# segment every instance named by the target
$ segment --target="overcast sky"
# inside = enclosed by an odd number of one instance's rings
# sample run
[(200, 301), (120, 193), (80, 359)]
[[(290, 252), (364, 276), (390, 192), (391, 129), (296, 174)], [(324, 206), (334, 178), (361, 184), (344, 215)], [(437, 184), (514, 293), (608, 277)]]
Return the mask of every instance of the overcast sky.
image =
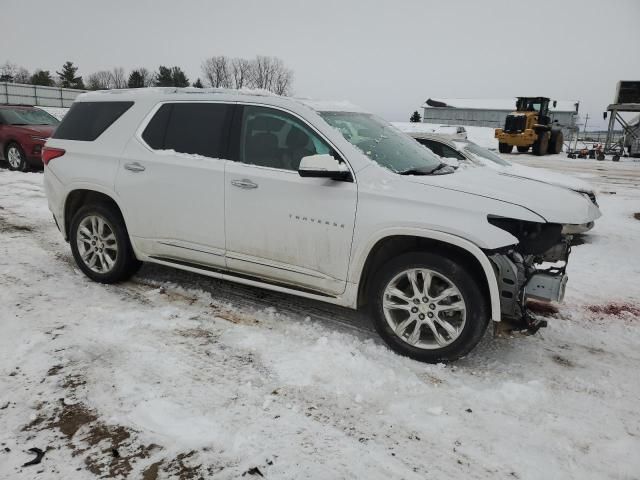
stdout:
[(531, 2), (501, 0), (413, 1), (389, 0), (232, 1), (150, 0), (60, 0), (56, 1), (0, 0), (2, 31), (0, 38), (0, 63), (9, 60), (30, 69), (41, 68), (56, 71), (67, 60), (75, 61), (84, 77), (97, 70), (121, 66), (128, 70), (141, 66), (156, 70), (158, 65), (181, 66), (193, 82), (199, 76), (202, 59), (214, 55), (242, 56), (271, 55), (280, 57), (295, 72), (294, 87), (295, 95), (326, 99), (350, 100), (392, 121), (404, 120), (429, 97), (495, 98), (522, 95), (537, 95), (581, 101), (581, 113), (589, 112), (592, 119), (602, 125), (602, 112), (613, 99), (616, 83), (620, 79), (640, 80), (640, 1), (581, 0), (565, 1), (539, 0)]

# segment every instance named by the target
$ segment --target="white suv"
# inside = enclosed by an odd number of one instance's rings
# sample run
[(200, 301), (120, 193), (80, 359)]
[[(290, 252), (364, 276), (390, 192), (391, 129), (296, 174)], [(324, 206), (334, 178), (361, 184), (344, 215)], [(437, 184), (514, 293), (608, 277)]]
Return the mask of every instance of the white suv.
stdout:
[(188, 89), (141, 89), (81, 94), (44, 149), (45, 183), (51, 211), (81, 270), (93, 280), (108, 283), (126, 280), (145, 261), (355, 308), (368, 307), (377, 331), (393, 350), (421, 361), (452, 361), (474, 348), (491, 320), (516, 322), (534, 329), (538, 326), (525, 307), (528, 298), (561, 301), (566, 280), (565, 270), (570, 240), (561, 234), (562, 224), (581, 224), (594, 220), (600, 213), (589, 200), (570, 190), (501, 174), (489, 169), (452, 170), (425, 148), (384, 121), (344, 104), (319, 103), (237, 91)]

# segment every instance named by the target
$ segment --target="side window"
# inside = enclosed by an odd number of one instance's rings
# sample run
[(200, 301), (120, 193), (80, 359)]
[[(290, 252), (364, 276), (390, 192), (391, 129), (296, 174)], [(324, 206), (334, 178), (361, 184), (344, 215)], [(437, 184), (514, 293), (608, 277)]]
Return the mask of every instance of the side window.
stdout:
[(444, 144), (441, 144), (442, 150), (442, 155), (440, 156), (447, 158), (451, 158), (459, 160), (465, 160), (464, 156), (454, 149)]
[(442, 148), (442, 144), (439, 144), (441, 143), (426, 139), (418, 139), (418, 142), (429, 149), (435, 154), (441, 157), (443, 156)]
[(244, 106), (240, 138), (239, 160), (244, 163), (282, 169), (297, 171), (302, 157), (317, 154), (332, 154), (332, 149), (305, 124), (296, 118), (282, 111), (266, 107)]
[(230, 116), (232, 109), (232, 105), (213, 103), (172, 103), (164, 105), (158, 110), (145, 129), (142, 136), (146, 143), (153, 149), (173, 150), (180, 153), (196, 154), (212, 158), (222, 158), (226, 153)]
[(133, 105), (133, 102), (124, 102), (106, 101), (104, 102), (78, 102), (74, 103), (54, 133), (53, 138), (68, 140), (85, 141), (92, 141), (96, 139), (124, 113)]

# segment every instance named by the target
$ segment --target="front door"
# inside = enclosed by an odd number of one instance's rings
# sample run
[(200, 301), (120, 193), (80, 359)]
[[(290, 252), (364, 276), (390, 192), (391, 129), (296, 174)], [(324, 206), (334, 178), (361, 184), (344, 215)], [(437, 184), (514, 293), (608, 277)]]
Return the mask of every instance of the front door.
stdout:
[(157, 111), (142, 134), (142, 142), (134, 139), (128, 146), (121, 160), (115, 188), (127, 209), (127, 227), (137, 248), (145, 254), (163, 259), (169, 259), (221, 267), (225, 267), (224, 196), (224, 172), (232, 105), (220, 103), (165, 103)]
[(357, 188), (354, 182), (300, 177), (296, 170), (302, 157), (315, 154), (335, 153), (326, 141), (301, 119), (275, 108), (248, 105), (237, 108), (242, 122), (236, 122), (240, 131), (231, 136), (237, 140), (237, 161), (227, 161), (225, 173), (226, 203), (225, 225), (227, 244), (227, 266), (231, 270), (296, 287), (329, 294), (341, 294), (345, 288), (356, 212)]

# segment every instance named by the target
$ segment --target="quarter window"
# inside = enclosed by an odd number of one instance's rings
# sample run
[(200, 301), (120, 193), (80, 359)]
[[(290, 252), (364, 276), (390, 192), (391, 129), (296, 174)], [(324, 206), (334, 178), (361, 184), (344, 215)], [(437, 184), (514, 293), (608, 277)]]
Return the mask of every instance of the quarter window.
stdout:
[(54, 133), (53, 138), (68, 140), (85, 141), (92, 141), (96, 139), (124, 113), (133, 105), (133, 102), (112, 102), (78, 102), (74, 103)]
[(297, 171), (302, 157), (318, 154), (333, 154), (332, 149), (322, 140), (305, 124), (293, 116), (281, 111), (265, 107), (245, 106), (243, 110), (242, 127), (241, 126), (239, 160), (244, 163), (281, 169)]

